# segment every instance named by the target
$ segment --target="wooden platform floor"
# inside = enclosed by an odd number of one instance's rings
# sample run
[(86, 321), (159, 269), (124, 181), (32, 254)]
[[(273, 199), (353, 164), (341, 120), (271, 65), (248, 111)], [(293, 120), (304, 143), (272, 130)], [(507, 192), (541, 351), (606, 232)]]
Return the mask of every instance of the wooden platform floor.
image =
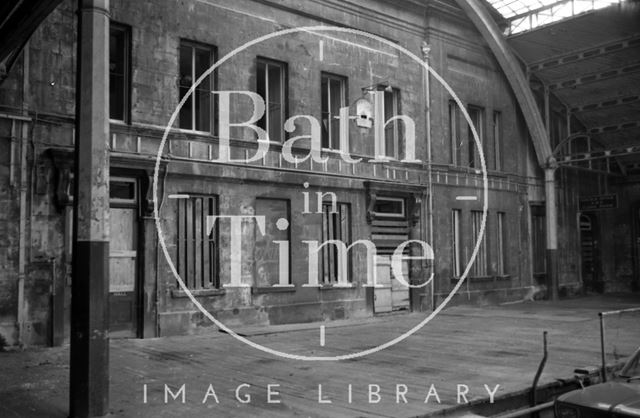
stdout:
[[(111, 340), (111, 409), (114, 416), (137, 417), (405, 417), (422, 416), (458, 404), (458, 385), (466, 385), (468, 400), (489, 397), (484, 384), (493, 389), (498, 385), (496, 396), (530, 387), (542, 353), (542, 332), (548, 331), (549, 357), (541, 383), (572, 377), (575, 366), (600, 364), (597, 311), (640, 306), (639, 295), (568, 299), (559, 303), (531, 302), (503, 306), (453, 307), (445, 310), (419, 332), (393, 347), (363, 358), (336, 362), (309, 362), (284, 359), (256, 350), (223, 333), (206, 335), (138, 340)], [(68, 347), (0, 353), (0, 417), (66, 417), (68, 412)], [(242, 330), (251, 341), (279, 350), (307, 355), (339, 355), (392, 339), (424, 318), (417, 314), (399, 314), (363, 321), (246, 329)], [(609, 359), (624, 357), (640, 344), (640, 315), (609, 318), (607, 325)], [(186, 403), (170, 398), (164, 402), (166, 384), (175, 394), (184, 383)], [(268, 384), (279, 394), (271, 397), (281, 403), (267, 403)], [(240, 403), (234, 393), (240, 385), (240, 397), (251, 395), (250, 403)], [(325, 325), (325, 347), (320, 346), (319, 325)], [(211, 386), (216, 396), (211, 394), (203, 401)], [(322, 385), (322, 403), (319, 399), (319, 385)], [(144, 384), (148, 390), (145, 404)]]

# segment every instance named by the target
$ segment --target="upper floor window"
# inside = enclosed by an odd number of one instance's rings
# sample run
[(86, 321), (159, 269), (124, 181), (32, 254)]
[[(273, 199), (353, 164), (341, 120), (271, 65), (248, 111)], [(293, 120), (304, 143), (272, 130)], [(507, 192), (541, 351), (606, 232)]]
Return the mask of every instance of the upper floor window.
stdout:
[(500, 111), (495, 111), (493, 114), (493, 127), (494, 149), (494, 165), (496, 170), (503, 170), (502, 153), (502, 117)]
[(336, 149), (340, 149), (340, 137), (339, 139), (340, 127), (338, 118), (339, 116), (340, 108), (346, 106), (347, 100), (347, 78), (327, 73), (322, 73), (321, 78), (321, 92), (322, 148)]
[(130, 89), (130, 28), (116, 23), (110, 22), (109, 47), (109, 93), (110, 97), (109, 110), (109, 115), (110, 119), (120, 121), (127, 123), (129, 121)]
[(461, 160), (460, 152), (462, 143), (460, 143), (459, 134), (459, 111), (457, 103), (451, 99), (448, 106), (448, 114), (449, 140), (451, 157), (450, 161), (452, 165), (459, 165)]
[(381, 100), (382, 109), (379, 113), (381, 119), (385, 124), (384, 128), (381, 132), (382, 136), (379, 140), (378, 148), (382, 156), (396, 159), (400, 159), (399, 151), (401, 143), (401, 132), (400, 119), (394, 118), (400, 114), (400, 91), (396, 88), (384, 85), (378, 87), (379, 91), (383, 92), (383, 100)]
[[(480, 142), (479, 147), (484, 143), (484, 109), (479, 107), (470, 105), (468, 108), (468, 113), (478, 135)], [(468, 166), (474, 168), (480, 168), (480, 151), (476, 142), (471, 128), (469, 126), (468, 133)]]
[[(179, 119), (179, 128), (203, 132), (213, 132), (213, 108), (212, 91), (213, 87), (212, 76), (207, 75), (188, 98), (181, 109)], [(180, 74), (179, 85), (179, 95), (181, 100), (199, 77), (209, 69), (215, 57), (215, 47), (199, 44), (193, 42), (181, 40), (179, 54), (179, 70)]]
[(259, 58), (257, 62), (257, 93), (261, 96), (265, 103), (266, 107), (264, 116), (258, 121), (257, 125), (266, 131), (270, 141), (283, 142), (283, 125), (286, 118), (286, 85), (287, 67), (285, 63)]

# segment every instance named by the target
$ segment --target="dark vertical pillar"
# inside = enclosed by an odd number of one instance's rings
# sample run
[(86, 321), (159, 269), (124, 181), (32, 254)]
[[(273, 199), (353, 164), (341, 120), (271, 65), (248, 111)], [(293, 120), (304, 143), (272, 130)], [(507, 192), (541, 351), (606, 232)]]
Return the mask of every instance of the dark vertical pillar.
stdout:
[(76, 98), (76, 143), (74, 190), (74, 225), (71, 330), (70, 384), (70, 417), (93, 417), (106, 415), (108, 411), (109, 385), (108, 289), (109, 281), (108, 261), (109, 251), (109, 196), (108, 192), (109, 172), (108, 146), (109, 94), (108, 84), (109, 0), (78, 0), (78, 36)]
[(545, 169), (546, 224), (547, 251), (546, 252), (548, 289), (551, 300), (555, 301), (559, 299), (558, 288), (558, 234), (557, 211), (556, 198), (555, 175), (556, 168), (551, 167)]

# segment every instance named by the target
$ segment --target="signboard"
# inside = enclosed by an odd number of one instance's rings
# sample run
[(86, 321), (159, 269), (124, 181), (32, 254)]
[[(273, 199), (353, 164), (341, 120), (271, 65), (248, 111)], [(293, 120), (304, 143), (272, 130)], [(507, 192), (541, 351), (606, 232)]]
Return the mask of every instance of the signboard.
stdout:
[(618, 207), (618, 200), (616, 194), (610, 194), (608, 195), (598, 195), (585, 197), (581, 197), (579, 201), (579, 211), (589, 211), (609, 209), (614, 209)]

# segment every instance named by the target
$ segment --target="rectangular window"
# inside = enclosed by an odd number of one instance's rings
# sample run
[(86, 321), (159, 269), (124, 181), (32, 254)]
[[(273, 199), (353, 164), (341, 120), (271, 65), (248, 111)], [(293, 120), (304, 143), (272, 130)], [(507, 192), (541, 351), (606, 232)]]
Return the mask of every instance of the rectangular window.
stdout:
[[(477, 132), (481, 147), (484, 142), (484, 118), (483, 116), (484, 112), (482, 108), (474, 106), (468, 106), (468, 112), (469, 116)], [(468, 166), (474, 168), (480, 167), (478, 147), (476, 144), (473, 133), (470, 127), (468, 127)]]
[[(257, 198), (255, 205), (255, 216), (265, 216), (265, 230), (263, 235), (256, 226), (254, 248), (255, 284), (259, 287), (269, 287), (280, 284), (281, 276), (280, 271), (282, 268), (282, 279), (289, 285), (290, 280), (288, 260), (290, 259), (290, 248), (282, 255), (280, 249), (284, 245), (288, 245), (290, 241), (289, 233), (290, 229), (281, 230), (277, 228), (277, 224), (280, 219), (284, 219), (290, 224), (290, 208), (289, 201), (284, 199), (262, 198)], [(287, 256), (287, 260), (281, 260), (281, 255)], [(287, 244), (282, 244), (283, 240)]]
[(460, 154), (462, 145), (459, 138), (459, 111), (457, 103), (454, 101), (449, 101), (448, 111), (449, 113), (449, 140), (451, 156), (451, 165), (459, 165), (461, 160)]
[(218, 233), (217, 222), (209, 236), (206, 230), (207, 222), (207, 216), (217, 215), (217, 196), (196, 196), (192, 195), (178, 200), (177, 221), (177, 268), (181, 278), (189, 289), (219, 288), (218, 265), (218, 252), (217, 245)]
[(497, 247), (496, 274), (500, 276), (506, 275), (506, 263), (505, 230), (505, 213), (501, 212), (497, 212), (497, 218), (496, 239)]
[[(400, 121), (396, 119), (386, 125), (384, 129), (384, 156), (399, 159), (400, 141)], [(384, 119), (385, 123), (396, 116), (400, 115), (400, 91), (394, 88), (389, 91), (389, 88), (384, 88)]]
[[(179, 122), (180, 128), (188, 130), (211, 133), (213, 132), (213, 97), (211, 92), (214, 88), (211, 74), (202, 80), (202, 81), (188, 98), (180, 111)], [(180, 101), (192, 86), (210, 67), (215, 59), (215, 48), (213, 47), (182, 40), (180, 44), (179, 53), (179, 95)]]
[(257, 93), (264, 99), (266, 107), (265, 114), (258, 122), (257, 125), (266, 131), (270, 141), (283, 142), (283, 125), (286, 118), (286, 96), (287, 64), (280, 62), (259, 58), (257, 59)]
[(502, 171), (502, 134), (501, 113), (497, 111), (493, 112), (493, 127), (494, 149), (494, 164), (495, 170)]
[(461, 242), (460, 238), (461, 234), (460, 231), (460, 227), (461, 211), (455, 208), (452, 212), (451, 222), (452, 252), (452, 274), (454, 278), (459, 278), (461, 275), (461, 248), (460, 246)]
[(137, 201), (137, 184), (135, 179), (110, 176), (109, 185), (110, 205), (135, 205)]
[(129, 122), (130, 91), (130, 28), (110, 21), (109, 50), (109, 114), (110, 119), (127, 123)]
[(330, 149), (340, 149), (340, 144), (339, 135), (340, 129), (338, 117), (341, 107), (345, 107), (347, 102), (347, 78), (327, 73), (321, 73), (321, 90), (322, 134), (322, 147)]
[(385, 197), (377, 196), (374, 203), (373, 213), (379, 217), (386, 217), (405, 218), (405, 200), (402, 198), (389, 197)]
[[(488, 275), (487, 262), (487, 257), (486, 234), (484, 234), (474, 263), (471, 270), (471, 275), (477, 277), (486, 276)], [(474, 249), (480, 235), (483, 215), (483, 211), (471, 211), (472, 219), (472, 232), (473, 230), (471, 252)]]
[(545, 208), (542, 206), (531, 206), (531, 221), (532, 253), (533, 261), (532, 259), (533, 273), (535, 275), (542, 276), (546, 274), (546, 227)]
[[(321, 244), (329, 240), (337, 240), (342, 241), (348, 247), (351, 243), (351, 230), (350, 208), (349, 204), (339, 203), (335, 204), (335, 212), (333, 203), (323, 203), (322, 224), (322, 240)], [(342, 282), (351, 282), (350, 274), (351, 258), (350, 252), (347, 256), (347, 268), (344, 272), (338, 260), (338, 248), (334, 245), (327, 245), (322, 248), (322, 259), (321, 257), (323, 283), (330, 284), (336, 283), (341, 279)]]
[(395, 159), (399, 159), (399, 154), (401, 139), (401, 121), (397, 119), (389, 121), (400, 114), (400, 92), (397, 88), (392, 88), (386, 85), (379, 85), (377, 91), (383, 92), (382, 109), (379, 113), (381, 119), (386, 125), (382, 131), (382, 137), (378, 148), (384, 157), (390, 157)]

